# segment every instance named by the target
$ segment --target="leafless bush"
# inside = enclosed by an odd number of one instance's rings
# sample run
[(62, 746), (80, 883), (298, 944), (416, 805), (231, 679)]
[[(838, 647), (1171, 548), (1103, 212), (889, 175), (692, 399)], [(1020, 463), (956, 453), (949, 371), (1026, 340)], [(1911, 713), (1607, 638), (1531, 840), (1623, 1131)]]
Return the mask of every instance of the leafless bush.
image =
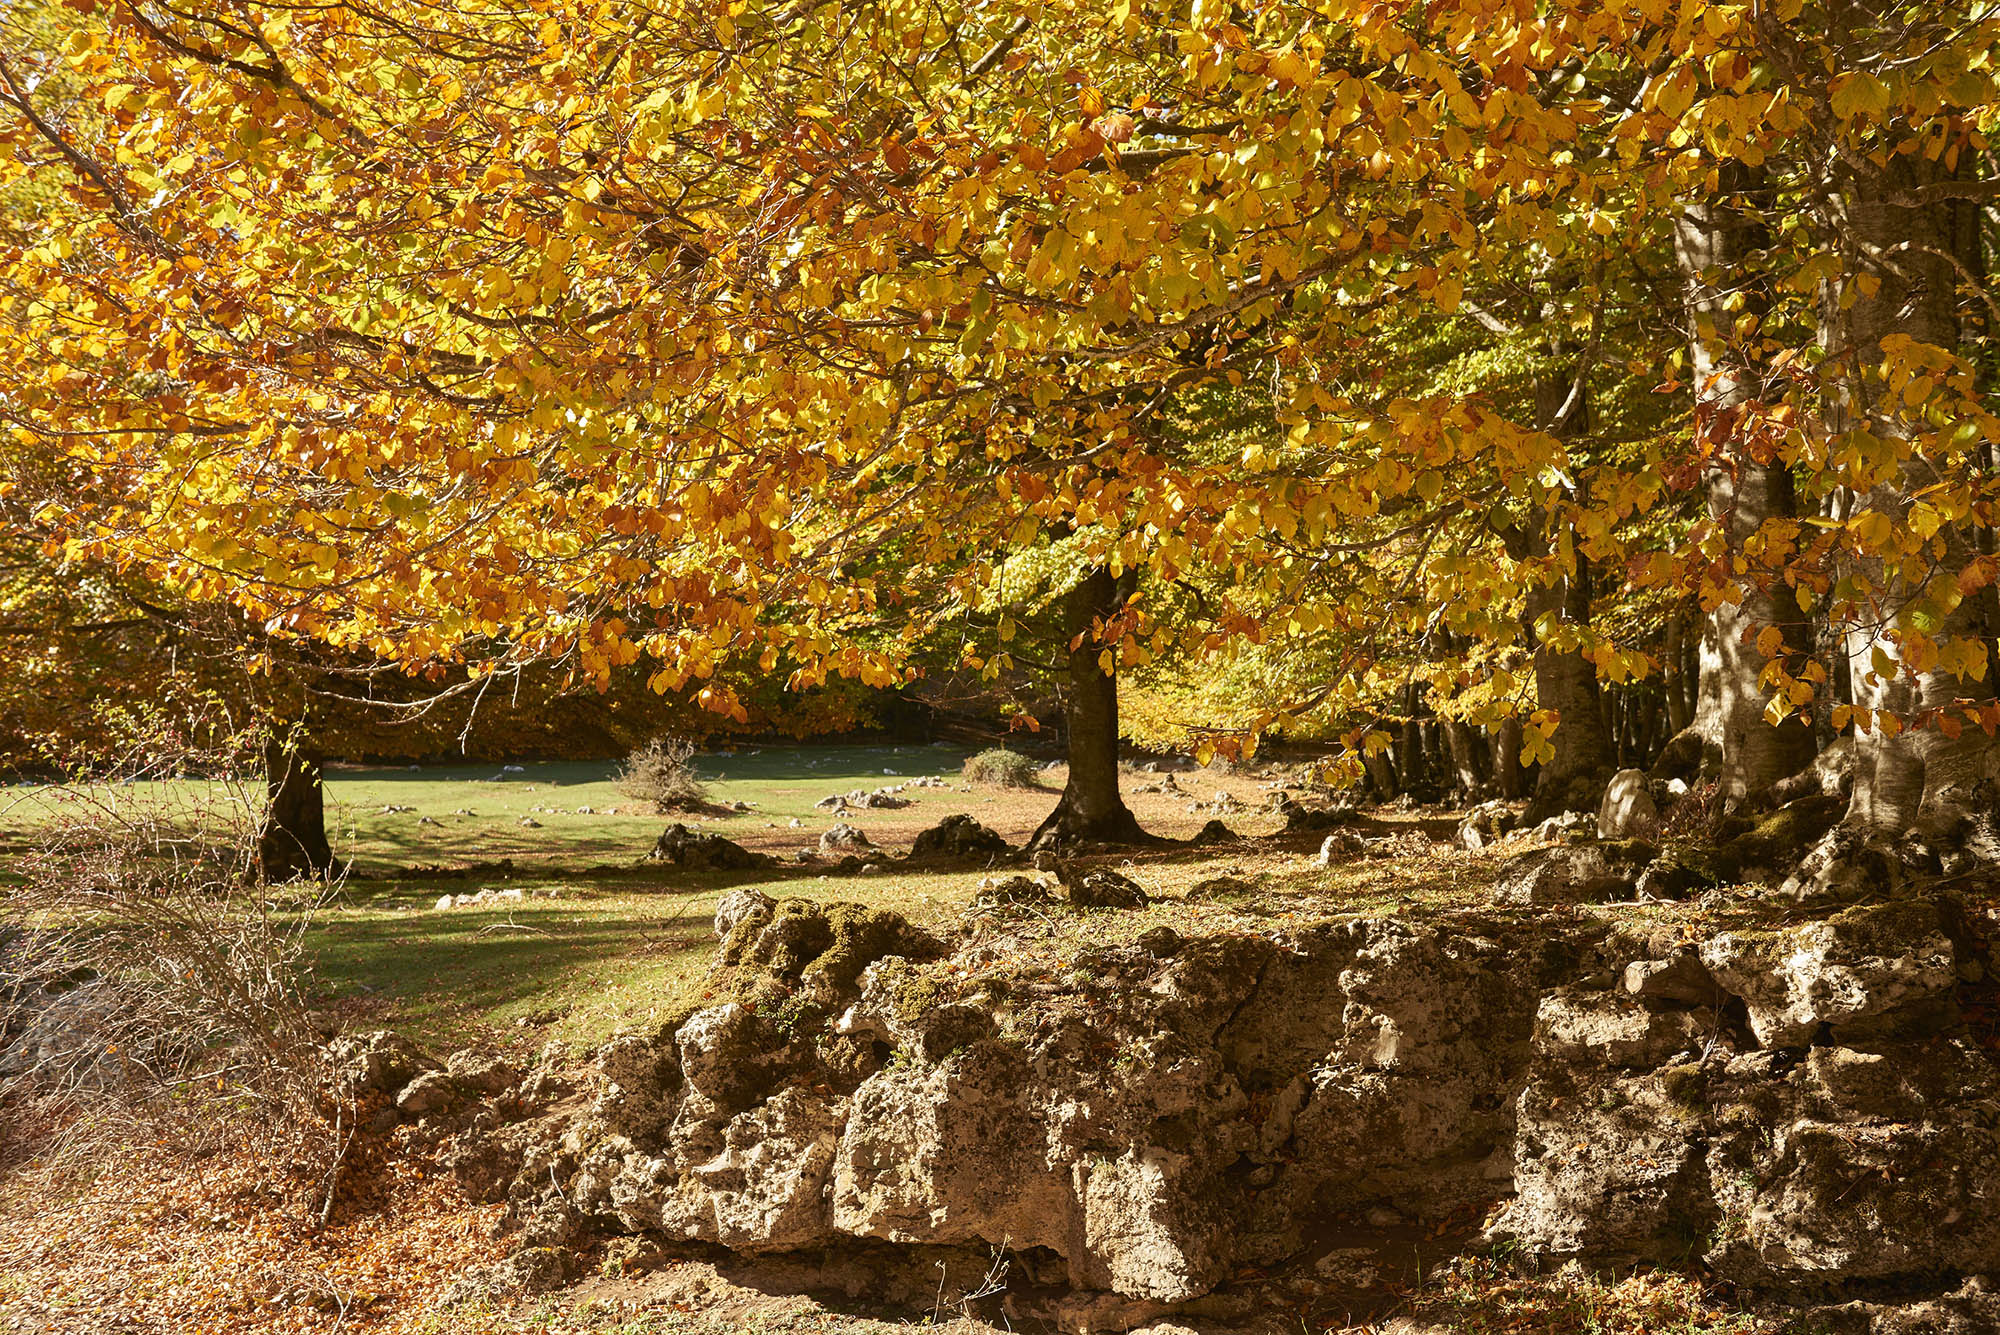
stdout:
[(1662, 829), (1662, 837), (1669, 840), (1708, 841), (1723, 812), (1720, 787), (1715, 781), (1708, 781), (1694, 786), (1668, 807)]
[(708, 806), (709, 796), (706, 787), (698, 778), (692, 765), (695, 747), (691, 741), (676, 737), (660, 737), (631, 752), (617, 778), (619, 791), (633, 800), (651, 804), (655, 815), (699, 810)]
[(0, 1108), (15, 1124), (41, 1133), (14, 1137), (13, 1154), (49, 1165), (71, 1160), (135, 1130), (191, 1143), (223, 1132), (238, 1139), (247, 1127), (286, 1141), (290, 1159), (312, 1165), (330, 1200), (332, 1176), (353, 1121), (335, 1097), (323, 1039), (307, 1001), (306, 935), (329, 887), (264, 887), (255, 875), (256, 836), (262, 824), (261, 789), (225, 779), (170, 780), (169, 775), (243, 772), (229, 757), (182, 757), (156, 770), (136, 765), (14, 797), (37, 837), (19, 865), (23, 881), (0, 901)]

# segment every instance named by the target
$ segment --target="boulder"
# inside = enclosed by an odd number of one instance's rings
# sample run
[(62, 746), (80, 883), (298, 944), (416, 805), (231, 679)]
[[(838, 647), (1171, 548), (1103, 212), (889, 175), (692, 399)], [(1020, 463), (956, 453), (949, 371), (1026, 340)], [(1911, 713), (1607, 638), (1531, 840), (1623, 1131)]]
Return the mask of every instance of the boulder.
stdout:
[(1595, 822), (1593, 816), (1577, 811), (1567, 811), (1546, 818), (1535, 825), (1532, 836), (1538, 843), (1564, 840), (1574, 833), (1594, 828)]
[(1360, 813), (1351, 807), (1312, 807), (1288, 798), (1279, 805), (1277, 812), (1285, 818), (1285, 830), (1289, 833), (1311, 833), (1353, 825), (1361, 819)]
[(1780, 893), (1806, 905), (1827, 906), (1855, 903), (1894, 894), (1906, 876), (1900, 852), (1885, 839), (1845, 827), (1832, 828), (1800, 858), (1780, 887)]
[(394, 1102), (398, 1111), (407, 1116), (419, 1118), (450, 1111), (458, 1106), (465, 1098), (465, 1091), (447, 1071), (428, 1071), (419, 1075), (398, 1092)]
[(1056, 875), (1066, 891), (1071, 907), (1120, 909), (1143, 908), (1149, 901), (1147, 894), (1138, 883), (1109, 868), (1081, 868), (1065, 863), (1057, 866)]
[(1202, 879), (1194, 883), (1187, 892), (1185, 898), (1189, 903), (1208, 903), (1223, 899), (1252, 893), (1256, 887), (1239, 877), (1217, 876)]
[(1725, 994), (1700, 960), (1698, 953), (1692, 948), (1675, 953), (1668, 959), (1647, 959), (1631, 961), (1623, 970), (1620, 981), (1625, 992), (1644, 1001), (1691, 1006), (1718, 1006), (1724, 1000)]
[(1575, 993), (1558, 990), (1543, 997), (1536, 1015), (1534, 1041), (1537, 1053), (1556, 1061), (1591, 1064), (1598, 1067), (1655, 1068), (1683, 1052), (1690, 1057), (1715, 1028), (1715, 1022), (1689, 1010), (1653, 1008), (1634, 997), (1611, 993)]
[(1618, 770), (1609, 781), (1598, 813), (1596, 826), (1598, 837), (1606, 840), (1641, 839), (1657, 839), (1660, 828), (1660, 814), (1647, 785), (1647, 773), (1635, 768)]
[(821, 834), (818, 844), (820, 854), (846, 853), (872, 850), (874, 846), (866, 833), (854, 826), (843, 822), (837, 823)]
[(1015, 875), (1002, 878), (988, 878), (981, 882), (973, 901), (975, 907), (990, 907), (1033, 904), (1037, 905), (1054, 903), (1055, 896), (1043, 882), (1027, 876)]
[(1351, 830), (1342, 829), (1328, 835), (1323, 841), (1313, 861), (1313, 865), (1322, 868), (1337, 866), (1365, 852), (1365, 844), (1360, 835)]
[(695, 831), (683, 824), (669, 825), (659, 837), (650, 855), (651, 859), (664, 862), (679, 869), (695, 871), (733, 870), (763, 870), (777, 865), (775, 859), (766, 854), (753, 852), (719, 835)]
[(1639, 841), (1573, 843), (1531, 850), (1509, 859), (1499, 870), (1493, 894), (1495, 901), (1508, 906), (1535, 906), (1603, 902), (1632, 898), (1640, 871), (1657, 857), (1658, 848)]
[(1011, 852), (1011, 846), (998, 834), (969, 815), (954, 812), (936, 825), (919, 833), (914, 840), (910, 855), (911, 860), (988, 860)]
[(391, 1031), (384, 1030), (335, 1038), (328, 1045), (327, 1058), (338, 1086), (357, 1094), (386, 1093), (400, 1089), (421, 1073), (438, 1069), (440, 1064), (425, 1054), (411, 1041)]

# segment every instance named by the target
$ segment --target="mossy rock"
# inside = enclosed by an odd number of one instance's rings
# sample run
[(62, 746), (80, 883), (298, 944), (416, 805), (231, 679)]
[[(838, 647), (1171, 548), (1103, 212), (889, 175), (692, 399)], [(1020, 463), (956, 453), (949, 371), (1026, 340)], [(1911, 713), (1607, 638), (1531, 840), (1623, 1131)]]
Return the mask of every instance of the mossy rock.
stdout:
[[(1729, 881), (1738, 881), (1755, 872), (1780, 873), (1793, 868), (1808, 849), (1839, 822), (1845, 810), (1846, 802), (1833, 794), (1811, 794), (1772, 812), (1745, 829), (1726, 840), (1719, 840), (1713, 862), (1718, 875)], [(1732, 818), (1732, 826), (1741, 820)]]
[(823, 980), (842, 990), (852, 989), (867, 966), (884, 957), (893, 955), (909, 958), (932, 958), (942, 953), (943, 946), (927, 932), (913, 926), (900, 915), (890, 911), (844, 902), (824, 906), (831, 937), (828, 947), (802, 970), (802, 978), (807, 982)]

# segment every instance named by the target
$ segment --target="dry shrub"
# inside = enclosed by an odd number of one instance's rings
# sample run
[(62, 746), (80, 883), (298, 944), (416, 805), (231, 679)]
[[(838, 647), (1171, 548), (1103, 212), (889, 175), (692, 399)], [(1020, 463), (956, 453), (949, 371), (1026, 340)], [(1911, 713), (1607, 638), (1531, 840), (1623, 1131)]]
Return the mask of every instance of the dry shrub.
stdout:
[(285, 1158), (299, 1166), (320, 1214), (330, 1207), (339, 1161), (352, 1134), (353, 1112), (336, 1094), (322, 1032), (309, 1007), (304, 945), (315, 913), (333, 891), (324, 884), (270, 888), (255, 879), (255, 851), (262, 822), (261, 787), (222, 779), (171, 780), (172, 774), (244, 772), (253, 753), (149, 763), (33, 791), (36, 843), (18, 864), (23, 880), (0, 900), (0, 1114), (26, 1132), (10, 1139), (10, 1158), (71, 1172), (119, 1144), (169, 1142), (195, 1152), (256, 1135), (282, 1143)]
[(1709, 842), (1724, 811), (1720, 786), (1715, 780), (1695, 784), (1690, 790), (1667, 807), (1660, 836), (1669, 841)]
[(696, 774), (692, 764), (695, 748), (693, 742), (677, 737), (660, 737), (631, 752), (617, 777), (618, 791), (634, 800), (650, 804), (655, 815), (706, 809), (709, 802), (708, 791)]
[(1039, 786), (1037, 767), (1028, 756), (1002, 748), (991, 748), (971, 756), (964, 764), (963, 777), (970, 783), (1007, 788), (1034, 788)]

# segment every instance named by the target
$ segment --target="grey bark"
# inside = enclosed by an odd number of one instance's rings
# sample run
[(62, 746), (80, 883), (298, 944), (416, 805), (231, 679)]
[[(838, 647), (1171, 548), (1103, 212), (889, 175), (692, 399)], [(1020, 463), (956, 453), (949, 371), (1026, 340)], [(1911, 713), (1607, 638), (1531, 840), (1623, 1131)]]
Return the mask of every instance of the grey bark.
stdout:
[[(1822, 338), (1828, 354), (1827, 425), (1837, 432), (1864, 426), (1880, 439), (1906, 439), (1926, 429), (1923, 419), (1882, 379), (1883, 340), (1896, 334), (1951, 350), (1959, 344), (1957, 257), (1967, 242), (1959, 206), (1921, 202), (1918, 191), (1945, 178), (1941, 169), (1917, 155), (1899, 154), (1881, 166), (1869, 161), (1848, 164), (1834, 211), (1846, 254), (1846, 291), (1829, 287), (1822, 310)], [(1990, 594), (1956, 602), (1956, 576), (1975, 555), (1963, 529), (1947, 524), (1924, 549), (1893, 566), (1875, 554), (1856, 559), (1849, 572), (1875, 590), (1867, 606), (1841, 629), (1855, 704), (1912, 718), (1966, 699), (1990, 700), (1993, 682), (1963, 681), (1941, 669), (1915, 673), (1902, 663), (1896, 635), (1972, 636), (1991, 644), (1994, 621)], [(1906, 728), (1893, 736), (1879, 726), (1854, 737), (1854, 791), (1847, 818), (1851, 825), (1888, 833), (1947, 830), (1966, 807), (1990, 799), (1996, 768), (1994, 742), (1978, 726), (1967, 725), (1955, 741), (1933, 727)], [(1856, 510), (1886, 514), (1898, 532), (1906, 531), (1914, 492), (1943, 480), (1935, 462), (1913, 457), (1871, 490), (1853, 497)]]
[(1811, 651), (1811, 635), (1788, 588), (1757, 568), (1758, 534), (1767, 521), (1792, 519), (1797, 511), (1790, 469), (1754, 446), (1748, 415), (1763, 395), (1752, 345), (1734, 333), (1738, 317), (1765, 318), (1769, 303), (1758, 261), (1770, 241), (1758, 213), (1768, 194), (1760, 173), (1729, 163), (1715, 197), (1685, 204), (1675, 224), (1675, 248), (1691, 331), (1696, 440), (1708, 461), (1705, 475), (1708, 515), (1725, 540), (1721, 580), (1735, 585), (1704, 618), (1695, 727), (1706, 740), (1720, 745), (1721, 767), (1716, 779), (1725, 804), (1732, 807), (1809, 764), (1815, 751), (1810, 725), (1796, 714), (1773, 726), (1766, 712), (1770, 697), (1761, 680), (1770, 659), (1758, 645), (1768, 627), (1779, 630), (1778, 656), (1793, 675), (1801, 673)]

